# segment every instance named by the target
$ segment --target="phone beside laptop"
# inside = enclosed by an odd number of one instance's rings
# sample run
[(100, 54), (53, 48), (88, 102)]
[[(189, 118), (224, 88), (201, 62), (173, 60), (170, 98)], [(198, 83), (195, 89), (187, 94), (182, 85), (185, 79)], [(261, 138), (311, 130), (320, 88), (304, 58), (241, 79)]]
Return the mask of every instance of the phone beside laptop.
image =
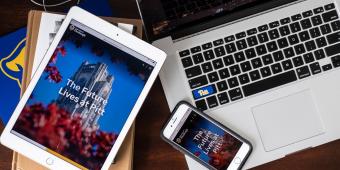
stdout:
[(175, 148), (199, 162), (209, 169), (220, 170), (236, 170), (241, 169), (243, 165), (249, 156), (252, 150), (252, 145), (245, 139), (233, 131), (213, 119), (186, 102), (180, 102), (175, 108), (171, 117), (164, 127), (161, 133), (161, 137)]
[(93, 170), (108, 169), (117, 153), (142, 104), (158, 74), (166, 56), (164, 52), (125, 32), (105, 21), (77, 7), (73, 7), (68, 14), (60, 28), (44, 58), (17, 106), (0, 139), (2, 144), (37, 162), (50, 169), (89, 169)]

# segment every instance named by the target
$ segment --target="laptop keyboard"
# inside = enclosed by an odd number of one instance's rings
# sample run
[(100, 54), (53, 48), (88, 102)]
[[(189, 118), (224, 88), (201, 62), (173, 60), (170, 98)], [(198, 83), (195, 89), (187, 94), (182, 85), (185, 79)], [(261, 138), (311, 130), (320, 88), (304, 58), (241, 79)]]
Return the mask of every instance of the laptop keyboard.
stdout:
[(186, 49), (179, 52), (180, 57), (197, 107), (202, 110), (206, 110), (242, 99), (270, 89), (313, 76), (340, 66), (340, 23), (339, 17), (334, 3), (288, 17), (241, 32), (234, 35), (230, 35), (211, 42), (206, 42), (201, 45)]

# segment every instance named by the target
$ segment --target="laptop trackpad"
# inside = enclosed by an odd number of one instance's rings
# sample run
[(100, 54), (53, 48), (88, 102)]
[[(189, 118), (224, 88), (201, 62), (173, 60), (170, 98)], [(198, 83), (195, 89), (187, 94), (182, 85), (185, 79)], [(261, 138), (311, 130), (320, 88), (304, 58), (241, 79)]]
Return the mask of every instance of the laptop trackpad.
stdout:
[(317, 111), (316, 106), (311, 95), (309, 90), (306, 90), (262, 105), (257, 106), (253, 108), (253, 113), (264, 147), (266, 151), (272, 151), (279, 148), (316, 136), (322, 134), (324, 130), (321, 119)]

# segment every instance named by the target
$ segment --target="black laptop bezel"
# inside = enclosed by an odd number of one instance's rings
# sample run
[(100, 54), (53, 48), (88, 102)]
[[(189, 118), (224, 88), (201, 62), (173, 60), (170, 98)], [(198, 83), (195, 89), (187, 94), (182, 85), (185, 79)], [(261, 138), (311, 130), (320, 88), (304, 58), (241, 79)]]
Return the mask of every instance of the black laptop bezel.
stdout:
[[(305, 0), (274, 0), (263, 4), (257, 5), (253, 7), (249, 8), (243, 10), (217, 17), (218, 18), (211, 19), (205, 22), (201, 22), (197, 24), (192, 25), (185, 28), (180, 29), (172, 31), (169, 32), (158, 36), (154, 36), (152, 33), (152, 26), (150, 25), (146, 25), (147, 22), (143, 22), (144, 24), (144, 29), (146, 36), (146, 37), (149, 42), (153, 42), (160, 39), (170, 36), (171, 36), (172, 40), (180, 39), (181, 38), (198, 33), (205, 30), (210, 29), (214, 27), (232, 22), (237, 20), (257, 14), (265, 11), (273, 9), (277, 7), (281, 6), (295, 2), (303, 1)], [(140, 14), (143, 21), (144, 21), (143, 10), (140, 6), (138, 0), (136, 0), (136, 2), (140, 11)]]

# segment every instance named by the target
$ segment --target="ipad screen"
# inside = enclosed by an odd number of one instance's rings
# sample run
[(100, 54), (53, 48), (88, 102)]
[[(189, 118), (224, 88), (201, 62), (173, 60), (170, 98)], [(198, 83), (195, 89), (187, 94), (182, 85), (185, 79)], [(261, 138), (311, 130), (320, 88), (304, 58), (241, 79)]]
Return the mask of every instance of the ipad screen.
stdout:
[(131, 50), (115, 41), (76, 21), (72, 20), (57, 47), (20, 115), (11, 131), (14, 134), (50, 153), (82, 169), (100, 169), (121, 131), (126, 121), (145, 85), (156, 63), (156, 62)]

